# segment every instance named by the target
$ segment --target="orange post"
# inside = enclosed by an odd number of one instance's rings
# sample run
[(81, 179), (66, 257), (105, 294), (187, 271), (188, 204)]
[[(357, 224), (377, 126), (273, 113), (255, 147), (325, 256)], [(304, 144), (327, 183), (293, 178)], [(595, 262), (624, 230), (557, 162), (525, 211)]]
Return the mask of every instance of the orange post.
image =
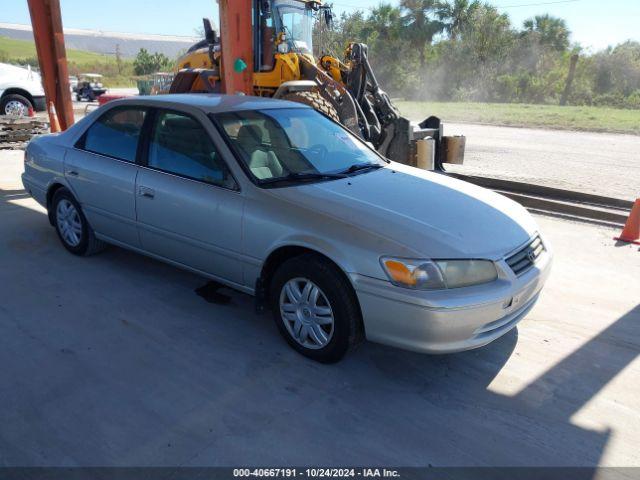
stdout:
[[(28, 4), (32, 23), (34, 37), (47, 105), (54, 105), (58, 115), (60, 126), (64, 131), (74, 123), (73, 109), (69, 85), (68, 72), (60, 6), (60, 0), (28, 0)], [(51, 107), (49, 113), (51, 123), (53, 127), (54, 121)]]
[(222, 80), (224, 93), (230, 94), (243, 93), (250, 96), (253, 92), (253, 43), (252, 8), (253, 0), (219, 0), (220, 34), (222, 54)]
[(640, 244), (640, 199), (636, 199), (621, 235), (619, 237), (615, 237), (614, 239), (629, 243)]

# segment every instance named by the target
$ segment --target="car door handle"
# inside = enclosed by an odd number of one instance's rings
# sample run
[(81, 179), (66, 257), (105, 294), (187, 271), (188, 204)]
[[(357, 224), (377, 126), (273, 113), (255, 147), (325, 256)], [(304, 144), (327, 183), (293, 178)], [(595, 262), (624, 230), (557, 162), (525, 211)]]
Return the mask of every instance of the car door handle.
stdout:
[(69, 170), (68, 172), (67, 170), (67, 175), (76, 177), (80, 175), (79, 174), (77, 171), (73, 170)]
[(143, 197), (148, 198), (154, 198), (155, 194), (154, 190), (148, 187), (142, 186), (140, 186), (138, 190), (138, 194)]

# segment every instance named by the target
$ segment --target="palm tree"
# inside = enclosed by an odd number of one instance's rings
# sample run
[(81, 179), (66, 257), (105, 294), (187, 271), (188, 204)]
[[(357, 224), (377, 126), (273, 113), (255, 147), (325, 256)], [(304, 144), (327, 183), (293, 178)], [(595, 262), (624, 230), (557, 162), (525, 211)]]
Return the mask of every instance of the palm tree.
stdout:
[(569, 40), (570, 32), (564, 19), (558, 18), (546, 14), (542, 15), (538, 15), (532, 18), (525, 20), (523, 24), (525, 34), (529, 34), (534, 33), (538, 35), (542, 45), (547, 45), (558, 51), (565, 51), (569, 46)]
[(445, 28), (451, 39), (457, 39), (460, 35), (470, 24), (475, 13), (481, 5), (479, 0), (454, 0), (450, 1), (439, 2), (437, 6), (437, 15), (439, 19), (445, 23)]
[(389, 4), (381, 4), (372, 10), (366, 23), (364, 30), (365, 38), (367, 37), (375, 31), (381, 39), (390, 40), (396, 36), (401, 25), (401, 17), (399, 9)]
[(435, 35), (443, 31), (445, 25), (438, 20), (434, 19), (438, 2), (438, 0), (400, 0), (400, 6), (404, 13), (403, 22), (408, 31), (408, 36), (412, 47), (419, 50), (421, 68), (423, 70), (426, 63), (426, 54), (425, 49), (426, 45), (431, 44)]

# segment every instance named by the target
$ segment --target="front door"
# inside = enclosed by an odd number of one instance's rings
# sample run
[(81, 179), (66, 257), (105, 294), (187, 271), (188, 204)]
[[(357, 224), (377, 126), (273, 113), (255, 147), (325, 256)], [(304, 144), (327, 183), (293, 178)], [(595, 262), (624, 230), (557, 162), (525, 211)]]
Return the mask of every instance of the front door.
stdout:
[(137, 216), (142, 247), (149, 252), (228, 281), (242, 284), (241, 231), (243, 200), (236, 183), (214, 145), (212, 140), (200, 121), (182, 112), (158, 110), (150, 136), (146, 164), (141, 167), (137, 179)]

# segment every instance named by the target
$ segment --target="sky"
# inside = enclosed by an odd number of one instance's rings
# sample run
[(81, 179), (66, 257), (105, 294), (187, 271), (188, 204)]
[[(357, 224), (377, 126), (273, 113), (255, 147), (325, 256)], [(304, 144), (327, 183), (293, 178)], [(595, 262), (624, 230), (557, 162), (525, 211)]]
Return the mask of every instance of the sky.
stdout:
[[(208, 16), (217, 21), (217, 4), (215, 0), (110, 0), (102, 3), (100, 9), (87, 15), (87, 0), (61, 0), (64, 27), (132, 33), (145, 33), (192, 36), (201, 25), (202, 16)], [(545, 13), (564, 18), (572, 32), (572, 41), (578, 42), (591, 50), (598, 50), (630, 39), (640, 41), (640, 0), (534, 0), (486, 0), (509, 15), (514, 25), (520, 26), (524, 20), (537, 14)], [(30, 24), (26, 0), (0, 0), (0, 22)], [(379, 4), (381, 0), (333, 0), (335, 13), (373, 8)], [(386, 0), (396, 5), (400, 0)]]

